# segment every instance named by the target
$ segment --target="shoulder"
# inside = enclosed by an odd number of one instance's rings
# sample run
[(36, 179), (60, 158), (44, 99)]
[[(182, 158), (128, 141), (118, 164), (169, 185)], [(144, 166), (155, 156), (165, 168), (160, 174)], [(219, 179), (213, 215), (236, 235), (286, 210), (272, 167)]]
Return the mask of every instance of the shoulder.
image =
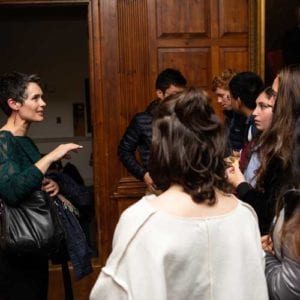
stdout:
[(142, 111), (144, 112), (139, 112), (135, 114), (131, 120), (131, 124), (138, 124), (142, 123), (146, 121), (152, 120), (153, 116), (146, 111)]
[(235, 112), (233, 112), (233, 114), (235, 122), (240, 122), (241, 124), (245, 124), (247, 120), (247, 117), (239, 113)]
[(114, 235), (113, 242), (113, 246), (114, 246), (121, 241), (122, 245), (127, 240), (134, 236), (137, 231), (156, 213), (156, 210), (149, 205), (146, 199), (150, 196), (146, 196), (128, 208), (122, 213), (116, 228)]
[(145, 196), (142, 198), (137, 202), (129, 207), (121, 214), (120, 221), (123, 220), (135, 219), (137, 217), (141, 220), (156, 212), (156, 211), (147, 201), (153, 197), (156, 197), (153, 195), (148, 195), (150, 196)]
[(240, 200), (238, 200), (240, 204), (241, 209), (244, 213), (248, 215), (252, 218), (257, 222), (258, 222), (258, 218), (256, 213), (253, 207), (250, 205)]
[(3, 139), (12, 139), (13, 137), (13, 135), (8, 131), (4, 130), (0, 130), (0, 138)]
[(8, 131), (0, 131), (0, 146), (3, 147), (7, 148), (10, 145), (14, 145), (15, 139), (13, 135)]

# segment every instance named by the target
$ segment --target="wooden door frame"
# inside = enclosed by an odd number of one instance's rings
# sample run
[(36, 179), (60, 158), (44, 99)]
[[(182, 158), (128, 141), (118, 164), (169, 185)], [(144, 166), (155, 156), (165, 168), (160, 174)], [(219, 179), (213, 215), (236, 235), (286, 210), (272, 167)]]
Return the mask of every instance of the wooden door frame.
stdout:
[(101, 77), (101, 68), (100, 33), (100, 29), (99, 0), (0, 0), (0, 10), (2, 5), (17, 6), (55, 6), (60, 6), (64, 7), (76, 5), (82, 5), (88, 7), (88, 13), (89, 47), (89, 66), (90, 88), (90, 92), (92, 119), (93, 125), (97, 124), (97, 126), (93, 126), (93, 171), (94, 175), (95, 213), (97, 228), (96, 227), (97, 238), (97, 248), (99, 252), (99, 256), (93, 259), (93, 265), (94, 269), (98, 269), (101, 265), (106, 257), (103, 256), (103, 254), (100, 236), (100, 227), (104, 232), (106, 228), (105, 218), (99, 217), (106, 211), (101, 210), (100, 199), (104, 199), (106, 189), (103, 171), (104, 156), (103, 153), (104, 136), (103, 115), (102, 86)]

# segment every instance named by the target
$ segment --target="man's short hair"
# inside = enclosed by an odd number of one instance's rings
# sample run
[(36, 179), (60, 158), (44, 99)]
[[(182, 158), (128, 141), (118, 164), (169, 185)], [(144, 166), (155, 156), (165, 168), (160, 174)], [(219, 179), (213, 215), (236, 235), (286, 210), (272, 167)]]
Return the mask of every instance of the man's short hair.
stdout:
[(185, 78), (180, 71), (175, 69), (170, 68), (166, 68), (168, 69), (163, 70), (157, 77), (155, 86), (156, 90), (160, 90), (164, 93), (171, 85), (177, 86), (184, 87), (186, 86), (187, 82)]
[(239, 98), (242, 103), (248, 108), (252, 110), (256, 108), (256, 99), (263, 90), (264, 89), (264, 85), (263, 81), (260, 76), (253, 72), (247, 71), (249, 72), (241, 72), (234, 76), (229, 83), (229, 89), (234, 101)]

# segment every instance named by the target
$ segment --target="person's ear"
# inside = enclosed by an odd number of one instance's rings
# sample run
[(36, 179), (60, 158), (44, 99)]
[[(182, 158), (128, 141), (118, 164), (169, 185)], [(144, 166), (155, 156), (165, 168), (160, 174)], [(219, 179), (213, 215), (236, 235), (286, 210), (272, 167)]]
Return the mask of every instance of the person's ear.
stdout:
[(165, 99), (164, 98), (164, 93), (161, 91), (163, 90), (157, 89), (156, 92), (157, 97), (161, 100)]
[(15, 99), (9, 98), (7, 101), (9, 107), (14, 111), (20, 110), (18, 109), (21, 107), (21, 103), (17, 101), (13, 100)]
[(239, 96), (236, 100), (238, 108), (240, 108), (242, 104), (242, 102)]

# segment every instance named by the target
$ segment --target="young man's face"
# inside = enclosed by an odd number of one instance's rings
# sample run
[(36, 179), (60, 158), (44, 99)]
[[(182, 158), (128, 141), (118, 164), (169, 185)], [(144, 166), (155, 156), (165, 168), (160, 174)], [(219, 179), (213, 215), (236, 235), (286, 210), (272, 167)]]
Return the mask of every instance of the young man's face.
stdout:
[(21, 105), (18, 111), (20, 117), (24, 120), (30, 122), (38, 122), (43, 120), (44, 118), (44, 111), (46, 104), (42, 98), (43, 94), (43, 93), (39, 85), (33, 82), (30, 82), (25, 92), (25, 99)]
[(218, 87), (215, 92), (215, 93), (217, 96), (217, 101), (221, 106), (223, 110), (232, 110), (232, 103), (230, 93), (228, 90), (221, 88)]
[(161, 100), (162, 100), (169, 96), (183, 91), (184, 89), (185, 88), (180, 86), (176, 86), (172, 84), (169, 86), (170, 87), (166, 89), (164, 93), (160, 90), (156, 90), (157, 97)]

